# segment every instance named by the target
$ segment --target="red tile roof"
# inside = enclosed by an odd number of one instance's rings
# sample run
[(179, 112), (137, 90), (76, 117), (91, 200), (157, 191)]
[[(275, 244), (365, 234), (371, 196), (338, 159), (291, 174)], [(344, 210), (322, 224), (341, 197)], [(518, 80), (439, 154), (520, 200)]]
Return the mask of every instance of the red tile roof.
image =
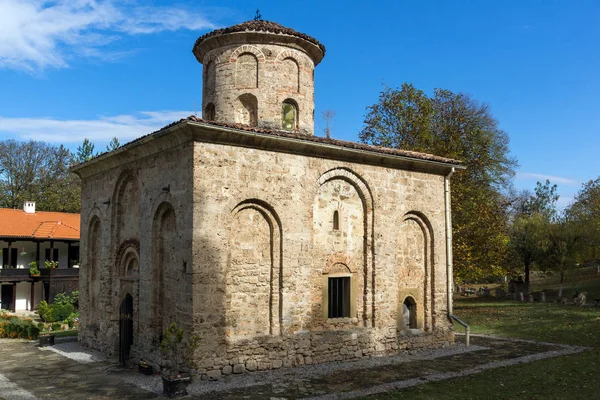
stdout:
[(24, 210), (0, 208), (0, 237), (7, 237), (41, 239), (55, 239), (80, 240), (80, 215), (71, 213), (51, 212), (38, 211), (34, 213), (25, 213)]
[(294, 36), (301, 38), (318, 46), (324, 54), (326, 50), (324, 45), (320, 43), (317, 39), (305, 34), (271, 21), (263, 20), (251, 20), (236, 25), (212, 31), (199, 37), (195, 43), (194, 50), (204, 41), (210, 38), (224, 35), (232, 33), (245, 32), (267, 32), (277, 34), (282, 34)]

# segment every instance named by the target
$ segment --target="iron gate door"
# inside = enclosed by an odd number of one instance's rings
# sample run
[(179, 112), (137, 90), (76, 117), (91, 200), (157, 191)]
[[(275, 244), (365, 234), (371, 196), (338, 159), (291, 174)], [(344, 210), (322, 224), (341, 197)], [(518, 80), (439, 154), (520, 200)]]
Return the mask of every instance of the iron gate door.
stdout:
[(120, 337), (119, 358), (121, 365), (125, 365), (130, 357), (130, 348), (133, 342), (133, 300), (131, 295), (127, 294), (120, 306), (120, 324), (119, 333)]

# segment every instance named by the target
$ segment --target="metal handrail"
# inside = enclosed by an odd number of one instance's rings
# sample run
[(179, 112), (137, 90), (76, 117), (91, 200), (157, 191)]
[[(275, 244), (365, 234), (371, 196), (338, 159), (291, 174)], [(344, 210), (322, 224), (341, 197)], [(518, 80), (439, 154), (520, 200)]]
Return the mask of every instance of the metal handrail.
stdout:
[(466, 347), (469, 347), (470, 343), (470, 328), (468, 324), (467, 324), (459, 318), (452, 314), (449, 314), (449, 318), (450, 318), (458, 323), (463, 326), (466, 330)]

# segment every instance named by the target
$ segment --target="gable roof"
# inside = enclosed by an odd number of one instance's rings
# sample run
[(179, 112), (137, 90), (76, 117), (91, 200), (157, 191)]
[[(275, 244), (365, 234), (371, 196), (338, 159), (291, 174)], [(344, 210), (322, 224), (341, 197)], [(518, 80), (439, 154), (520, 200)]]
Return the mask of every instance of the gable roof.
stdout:
[(26, 213), (22, 210), (14, 209), (0, 208), (0, 237), (36, 239), (53, 239), (76, 240), (80, 240), (80, 215), (72, 213), (50, 212), (37, 211), (34, 213)]

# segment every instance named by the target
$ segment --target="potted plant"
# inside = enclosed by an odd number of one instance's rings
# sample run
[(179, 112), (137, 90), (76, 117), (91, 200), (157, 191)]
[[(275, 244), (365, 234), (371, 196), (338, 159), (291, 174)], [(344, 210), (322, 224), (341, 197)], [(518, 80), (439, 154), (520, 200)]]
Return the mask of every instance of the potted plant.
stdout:
[(163, 394), (169, 397), (187, 396), (187, 387), (191, 380), (189, 374), (184, 371), (185, 365), (183, 360), (187, 352), (187, 346), (184, 342), (184, 330), (177, 327), (176, 323), (171, 323), (164, 332), (160, 346), (167, 359), (167, 364), (162, 377), (163, 383)]
[(33, 261), (29, 263), (30, 268), (29, 269), (29, 273), (31, 277), (38, 277), (40, 276), (40, 272), (38, 268), (38, 263), (35, 261)]
[(45, 268), (48, 269), (54, 269), (58, 267), (58, 261), (45, 260)]

